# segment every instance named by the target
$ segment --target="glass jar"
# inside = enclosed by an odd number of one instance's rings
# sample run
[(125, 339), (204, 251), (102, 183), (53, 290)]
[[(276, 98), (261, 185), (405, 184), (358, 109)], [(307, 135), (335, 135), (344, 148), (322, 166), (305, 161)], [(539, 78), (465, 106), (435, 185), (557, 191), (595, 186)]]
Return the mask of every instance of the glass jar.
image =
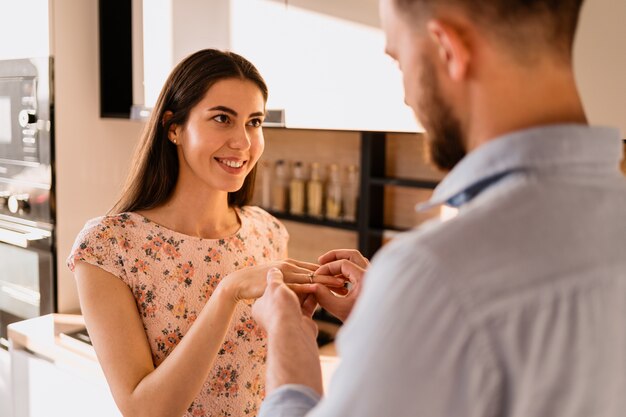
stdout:
[(347, 172), (346, 181), (343, 199), (343, 220), (347, 222), (356, 222), (358, 201), (359, 185), (359, 175), (358, 168), (354, 165), (349, 165), (347, 168)]
[(309, 216), (322, 219), (323, 215), (324, 187), (321, 172), (321, 167), (319, 163), (311, 163), (311, 173), (309, 181), (307, 183), (307, 212)]
[(272, 178), (272, 163), (268, 161), (261, 161), (260, 166), (259, 173), (261, 186), (260, 192), (261, 196), (260, 201), (260, 206), (267, 210), (271, 210)]
[(329, 168), (329, 179), (326, 198), (326, 218), (330, 220), (339, 221), (342, 219), (342, 187), (339, 168), (337, 164), (331, 164)]
[(274, 167), (274, 180), (272, 186), (271, 206), (273, 211), (280, 212), (287, 212), (288, 192), (288, 176), (287, 165), (284, 160), (277, 160)]
[(293, 175), (290, 181), (289, 191), (290, 201), (289, 212), (294, 215), (305, 215), (305, 178), (304, 167), (301, 161), (295, 161), (293, 169)]

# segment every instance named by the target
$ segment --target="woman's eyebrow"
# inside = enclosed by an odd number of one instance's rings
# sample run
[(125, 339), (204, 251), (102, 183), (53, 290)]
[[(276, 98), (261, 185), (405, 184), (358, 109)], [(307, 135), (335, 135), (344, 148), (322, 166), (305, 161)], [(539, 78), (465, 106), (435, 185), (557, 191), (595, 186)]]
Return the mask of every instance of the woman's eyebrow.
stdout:
[[(238, 113), (234, 110), (228, 107), (219, 105), (221, 106), (217, 106), (207, 109), (210, 111), (222, 111), (226, 113), (228, 113), (236, 117), (238, 116)], [(265, 116), (265, 112), (253, 112), (255, 113), (251, 113), (248, 117), (261, 117)]]
[(207, 109), (210, 111), (222, 111), (226, 113), (228, 113), (234, 116), (238, 116), (238, 113), (234, 110), (228, 107), (224, 106), (217, 106)]

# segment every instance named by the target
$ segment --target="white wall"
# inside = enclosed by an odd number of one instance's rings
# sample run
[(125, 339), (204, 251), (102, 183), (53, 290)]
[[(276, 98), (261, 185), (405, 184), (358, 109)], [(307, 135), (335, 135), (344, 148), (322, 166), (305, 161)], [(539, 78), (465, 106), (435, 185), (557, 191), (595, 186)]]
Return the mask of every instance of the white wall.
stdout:
[(615, 126), (621, 128), (622, 138), (626, 137), (626, 0), (586, 0), (582, 13), (574, 52), (575, 70), (584, 105), (591, 123)]
[(58, 295), (59, 311), (64, 312), (75, 310), (79, 307), (73, 276), (64, 264), (75, 238), (87, 219), (104, 214), (113, 204), (125, 177), (133, 150), (143, 125), (135, 121), (99, 119), (98, 6), (98, 0), (54, 0), (52, 9), (54, 22), (53, 51), (55, 58), (56, 122), (56, 167), (57, 205)]

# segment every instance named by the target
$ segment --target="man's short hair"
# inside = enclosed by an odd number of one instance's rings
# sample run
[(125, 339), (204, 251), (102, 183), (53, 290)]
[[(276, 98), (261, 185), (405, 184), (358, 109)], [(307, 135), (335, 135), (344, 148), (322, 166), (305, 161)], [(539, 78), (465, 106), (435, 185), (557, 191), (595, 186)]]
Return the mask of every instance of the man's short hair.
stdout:
[(510, 44), (516, 49), (537, 48), (537, 42), (541, 42), (570, 58), (581, 7), (584, 0), (394, 0), (399, 10), (410, 13), (423, 13), (441, 6), (459, 6), (464, 9), (472, 20), (490, 30), (501, 39)]

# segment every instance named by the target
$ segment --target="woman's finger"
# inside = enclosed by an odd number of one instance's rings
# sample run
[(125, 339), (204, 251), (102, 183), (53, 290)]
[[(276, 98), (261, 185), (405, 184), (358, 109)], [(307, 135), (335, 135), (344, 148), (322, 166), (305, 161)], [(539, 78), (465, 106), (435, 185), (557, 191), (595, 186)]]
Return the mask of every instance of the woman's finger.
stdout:
[(290, 283), (286, 284), (292, 291), (299, 295), (304, 294), (310, 294), (315, 293), (316, 289), (314, 284), (295, 284)]
[(281, 267), (280, 269), (285, 273), (298, 273), (306, 275), (311, 273), (315, 271), (319, 266), (315, 265), (314, 269), (313, 266), (315, 264), (310, 264), (312, 269), (299, 266), (295, 264), (289, 263), (284, 263)]
[(345, 279), (341, 277), (337, 277), (329, 275), (314, 275), (312, 271), (307, 271), (306, 273), (294, 272), (284, 272), (284, 280), (289, 283), (306, 284), (319, 283), (331, 287), (343, 287), (345, 283)]
[(365, 269), (369, 264), (369, 260), (362, 255), (358, 250), (352, 249), (336, 249), (328, 252), (318, 258), (318, 262), (322, 265), (335, 261), (340, 260), (348, 260), (353, 263), (360, 267)]
[(294, 259), (287, 259), (285, 262), (294, 266), (305, 269), (309, 271), (315, 271), (320, 265), (318, 264), (302, 261)]

